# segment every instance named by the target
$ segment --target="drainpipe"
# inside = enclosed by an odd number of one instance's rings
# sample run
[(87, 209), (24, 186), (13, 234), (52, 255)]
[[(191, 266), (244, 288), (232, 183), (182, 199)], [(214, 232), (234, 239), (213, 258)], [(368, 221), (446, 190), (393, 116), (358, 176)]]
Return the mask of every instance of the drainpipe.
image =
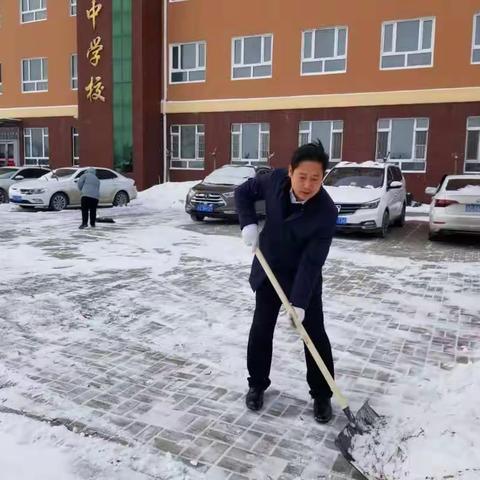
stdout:
[(162, 107), (163, 129), (163, 182), (168, 181), (169, 177), (167, 157), (167, 117), (166, 110), (168, 79), (168, 36), (167, 29), (168, 23), (167, 19), (168, 9), (168, 0), (163, 0), (163, 92)]

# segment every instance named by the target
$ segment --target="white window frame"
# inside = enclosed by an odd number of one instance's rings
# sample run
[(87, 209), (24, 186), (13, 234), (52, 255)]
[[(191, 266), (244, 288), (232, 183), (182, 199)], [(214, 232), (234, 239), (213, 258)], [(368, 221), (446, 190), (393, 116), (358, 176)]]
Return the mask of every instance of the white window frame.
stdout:
[[(273, 63), (274, 41), (274, 36), (271, 32), (266, 34), (260, 34), (236, 37), (232, 37), (231, 48), (231, 81), (251, 80), (273, 78)], [(243, 63), (245, 39), (252, 38), (257, 38), (261, 37), (261, 56), (262, 60), (260, 63), (248, 64)], [(235, 68), (246, 68), (250, 66), (251, 74), (249, 77), (234, 77), (234, 72)], [(270, 75), (254, 76), (253, 71), (255, 67), (267, 67), (270, 66)], [(239, 40), (241, 41), (241, 63), (235, 63), (235, 42)], [(270, 61), (265, 61), (265, 39), (270, 36), (271, 43)]]
[[(23, 133), (24, 139), (25, 165), (32, 166), (36, 166), (49, 165), (49, 155), (47, 156), (45, 155), (46, 147), (49, 143), (49, 133), (47, 127), (30, 127), (28, 128), (24, 128)], [(38, 130), (42, 130), (42, 150), (43, 156), (39, 157), (27, 157), (26, 154), (27, 150), (26, 146), (28, 140), (30, 143), (30, 151), (34, 150), (33, 149), (32, 138), (32, 130)], [(30, 160), (36, 160), (33, 164)], [(40, 162), (40, 160), (46, 160), (46, 162)]]
[(70, 16), (77, 16), (77, 0), (70, 0), (69, 10), (70, 14)]
[[(330, 27), (325, 27), (314, 29), (306, 30), (302, 32), (301, 53), (301, 59), (300, 72), (301, 76), (306, 76), (325, 75), (347, 73), (348, 43), (349, 30), (347, 26), (332, 26)], [(315, 39), (317, 32), (326, 30), (335, 30), (334, 51), (334, 56), (330, 57), (314, 57), (315, 45)], [(343, 70), (325, 71), (325, 60), (345, 60), (345, 67)], [(323, 66), (323, 71), (319, 72), (311, 72), (303, 73), (303, 63), (313, 63), (315, 62), (322, 62)], [(340, 30), (345, 30), (345, 55), (338, 55), (338, 39)], [(311, 55), (309, 57), (305, 57), (305, 38), (307, 33), (312, 33)]]
[(476, 34), (477, 28), (480, 32), (480, 12), (479, 12), (474, 15), (473, 20), (472, 46), (471, 59), (471, 64), (477, 65), (480, 64), (480, 60), (476, 61), (474, 61), (474, 55), (475, 51), (476, 51), (480, 52), (480, 43), (476, 44), (475, 41)]
[[(70, 86), (72, 90), (78, 90), (78, 54), (72, 54), (70, 60)], [(76, 72), (74, 70), (76, 69)]]
[[(172, 124), (170, 127), (170, 170), (205, 170), (205, 124)], [(186, 159), (181, 157), (181, 135), (182, 127), (195, 127), (195, 158), (191, 159)], [(177, 137), (179, 157), (173, 157), (173, 150), (172, 146), (174, 137)], [(172, 162), (177, 161), (187, 162), (187, 167), (174, 167)], [(203, 162), (203, 167), (191, 167), (190, 162), (199, 162)], [(201, 156), (200, 143), (201, 139), (203, 142), (203, 157)], [(179, 131), (175, 132), (173, 131), (176, 126)], [(201, 127), (202, 131), (199, 131)]]
[(79, 133), (77, 128), (76, 127), (72, 127), (71, 131), (72, 139), (72, 166), (77, 166), (77, 168), (80, 164), (80, 161), (79, 152), (77, 149), (78, 156), (75, 156), (75, 147), (74, 149), (75, 142), (75, 138), (77, 142), (77, 146), (78, 146), (79, 138)]
[[(268, 164), (270, 153), (270, 124), (265, 122), (260, 123), (256, 122), (247, 122), (243, 123), (233, 123), (231, 126), (231, 163), (234, 164), (249, 165)], [(254, 159), (250, 158), (243, 158), (242, 146), (243, 134), (243, 129), (245, 125), (254, 125), (258, 126), (258, 148), (259, 158)], [(239, 157), (234, 157), (233, 147), (234, 143), (234, 137), (238, 136), (238, 141)], [(267, 141), (267, 155), (262, 157), (262, 142), (266, 135)], [(239, 131), (234, 129), (239, 126)]]
[[(27, 94), (32, 94), (42, 92), (48, 92), (48, 59), (45, 57), (39, 57), (37, 58), (31, 58), (21, 59), (20, 66), (21, 71), (22, 87), (22, 93)], [(35, 60), (42, 60), (41, 69), (43, 78), (40, 80), (34, 80), (24, 79), (23, 76), (24, 68), (23, 70), (24, 62), (30, 62)], [(30, 83), (35, 84), (35, 90), (29, 91), (25, 91), (25, 85)], [(38, 83), (46, 83), (46, 89), (37, 89)], [(30, 63), (28, 65), (28, 76), (30, 76)], [(47, 74), (45, 78), (45, 65), (47, 70)]]
[[(427, 117), (403, 117), (401, 118), (379, 118), (377, 122), (376, 150), (375, 159), (378, 159), (378, 136), (380, 132), (388, 132), (388, 147), (387, 145), (388, 163), (389, 163), (399, 166), (402, 172), (419, 173), (426, 173), (426, 168), (428, 156), (428, 145), (429, 137), (430, 119)], [(392, 138), (392, 123), (396, 120), (414, 120), (412, 147), (412, 158), (408, 159), (394, 159), (390, 157)], [(424, 158), (417, 158), (415, 154), (416, 152), (416, 131), (427, 131), (426, 135), (425, 154)], [(424, 162), (424, 170), (410, 170), (403, 167), (403, 163), (412, 163), (415, 162)], [(418, 127), (418, 120), (427, 120), (427, 127)], [(387, 121), (389, 122), (389, 128), (380, 127), (380, 122)]]
[[(479, 136), (479, 141), (477, 147), (477, 159), (475, 160), (467, 159), (468, 143), (468, 135), (470, 131), (480, 131), (480, 116), (471, 116), (467, 118), (466, 127), (465, 151), (464, 158), (464, 173), (470, 174), (479, 173), (478, 171), (467, 171), (467, 164), (478, 164), (480, 167), (480, 133)], [(479, 126), (469, 126), (469, 122), (472, 120), (479, 120)]]
[(4, 94), (3, 93), (3, 88), (2, 71), (2, 63), (0, 63), (0, 95)]
[[(186, 42), (176, 43), (170, 44), (169, 54), (169, 85), (175, 85), (189, 83), (202, 83), (206, 82), (207, 49), (207, 45), (206, 41), (195, 41), (193, 42)], [(189, 44), (194, 44), (196, 48), (196, 67), (191, 69), (173, 68), (173, 49), (178, 47), (181, 51), (181, 47)], [(190, 74), (190, 72), (197, 72), (201, 71), (205, 72), (205, 78), (201, 80), (172, 81), (173, 74), (178, 72)], [(204, 65), (199, 67), (199, 60), (200, 46), (203, 45), (204, 51)], [(181, 60), (181, 56), (179, 54), (179, 61)]]
[[(29, 9), (25, 11), (23, 9), (23, 4), (22, 0), (19, 0), (20, 18), (20, 24), (24, 24), (42, 21), (47, 21), (47, 0), (41, 0), (43, 6), (39, 9)], [(34, 20), (24, 20), (24, 16), (30, 14), (34, 15)], [(37, 18), (37, 14), (45, 12), (45, 18)], [(31, 0), (25, 0), (29, 3)]]
[[(395, 70), (404, 70), (424, 68), (432, 68), (434, 64), (435, 41), (436, 35), (436, 17), (432, 16), (398, 20), (386, 21), (382, 23), (381, 34), (381, 39), (380, 60), (379, 64), (380, 70), (386, 71)], [(397, 34), (397, 25), (401, 22), (418, 21), (420, 22), (419, 31), (418, 49), (416, 50), (404, 52), (396, 52)], [(415, 54), (421, 54), (424, 53), (431, 53), (431, 63), (428, 65), (419, 65), (407, 66), (408, 55)], [(382, 60), (384, 56), (391, 56), (394, 55), (404, 55), (404, 66), (396, 67), (382, 67)], [(429, 49), (422, 49), (424, 23), (427, 21), (432, 21), (431, 46)], [(392, 40), (392, 51), (388, 52), (385, 52), (385, 30), (388, 25), (393, 25)]]
[[(311, 143), (313, 141), (317, 141), (317, 139), (312, 137), (313, 123), (326, 123), (330, 124), (330, 140), (329, 144), (330, 148), (328, 152), (330, 160), (330, 165), (333, 165), (342, 161), (343, 151), (344, 129), (344, 120), (302, 120), (299, 124), (299, 130), (298, 145), (300, 146), (304, 144), (302, 141), (302, 135), (308, 135), (308, 143)], [(333, 143), (334, 133), (341, 133), (342, 137), (340, 148), (340, 158), (332, 158)], [(339, 122), (341, 122), (342, 126), (341, 128), (336, 128), (334, 124)], [(302, 123), (308, 123), (308, 129), (302, 129)]]

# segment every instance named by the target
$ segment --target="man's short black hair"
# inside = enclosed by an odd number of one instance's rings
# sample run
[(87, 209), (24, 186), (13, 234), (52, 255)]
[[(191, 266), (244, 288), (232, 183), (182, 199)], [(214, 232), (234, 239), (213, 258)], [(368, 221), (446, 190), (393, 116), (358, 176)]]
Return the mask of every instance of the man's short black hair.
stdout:
[(319, 139), (318, 141), (306, 144), (299, 147), (294, 153), (291, 162), (291, 167), (293, 171), (299, 166), (301, 162), (306, 161), (312, 161), (317, 162), (321, 164), (323, 168), (323, 172), (327, 171), (329, 160), (329, 156), (325, 151), (322, 144)]

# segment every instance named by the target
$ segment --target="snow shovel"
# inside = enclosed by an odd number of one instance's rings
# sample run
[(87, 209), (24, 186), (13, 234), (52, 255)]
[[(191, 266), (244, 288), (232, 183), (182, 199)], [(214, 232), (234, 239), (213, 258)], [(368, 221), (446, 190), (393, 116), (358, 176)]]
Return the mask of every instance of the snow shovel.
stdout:
[(303, 325), (299, 320), (293, 308), (276, 278), (267, 261), (258, 247), (255, 253), (266, 274), (279, 297), (284, 307), (294, 323), (297, 330), (328, 384), (338, 404), (339, 404), (348, 420), (348, 424), (338, 436), (334, 442), (349, 463), (368, 480), (376, 480), (361, 468), (349, 452), (355, 435), (361, 435), (366, 434), (382, 421), (382, 417), (374, 411), (367, 400), (358, 411), (356, 416), (352, 413), (347, 400), (340, 391), (329, 371), (310, 338)]
[(95, 220), (99, 223), (115, 223), (115, 220), (111, 217), (100, 217)]

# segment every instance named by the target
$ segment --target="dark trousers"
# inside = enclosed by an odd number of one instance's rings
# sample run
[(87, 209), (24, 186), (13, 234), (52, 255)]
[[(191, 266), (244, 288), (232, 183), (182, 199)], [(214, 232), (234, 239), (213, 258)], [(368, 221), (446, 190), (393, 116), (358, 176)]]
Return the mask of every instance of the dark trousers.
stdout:
[[(269, 377), (271, 367), (273, 335), (280, 308), (281, 302), (270, 281), (266, 280), (256, 292), (256, 307), (249, 337), (247, 359), (247, 363), (249, 374), (249, 386), (265, 389), (271, 384)], [(315, 293), (306, 311), (305, 318), (303, 324), (312, 341), (331, 374), (334, 375), (334, 366), (330, 342), (324, 327), (323, 311), (320, 291)], [(307, 370), (307, 381), (310, 388), (310, 395), (314, 398), (330, 398), (332, 393), (320, 370), (306, 347), (304, 345)], [(282, 285), (288, 297), (290, 292)]]
[(81, 199), (82, 221), (82, 225), (88, 225), (88, 218), (90, 213), (90, 224), (93, 228), (96, 223), (96, 212), (98, 204), (98, 199), (90, 197), (83, 196)]

